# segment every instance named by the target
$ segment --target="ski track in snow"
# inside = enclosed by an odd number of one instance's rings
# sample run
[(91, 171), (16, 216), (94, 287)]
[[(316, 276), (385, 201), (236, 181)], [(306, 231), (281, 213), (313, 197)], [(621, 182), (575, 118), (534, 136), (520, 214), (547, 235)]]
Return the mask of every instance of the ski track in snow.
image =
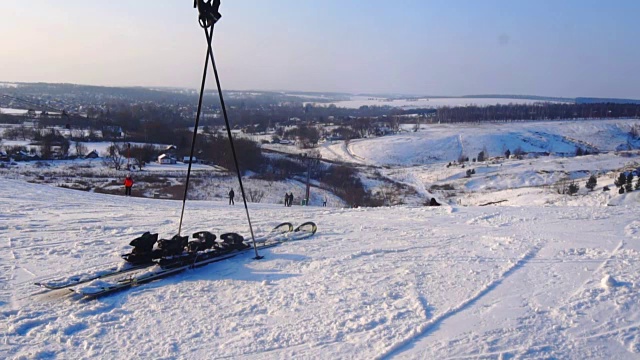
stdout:
[[(636, 208), (613, 207), (593, 208), (565, 207), (462, 208), (401, 206), (371, 209), (305, 208), (252, 203), (251, 212), (256, 234), (262, 234), (281, 221), (301, 222), (312, 219), (320, 227), (315, 237), (264, 250), (265, 259), (252, 262), (250, 253), (92, 301), (82, 300), (65, 290), (45, 292), (30, 284), (38, 280), (62, 277), (116, 263), (132, 238), (149, 229), (169, 237), (176, 231), (181, 202), (108, 196), (3, 180), (0, 184), (0, 202), (7, 205), (0, 227), (0, 353), (9, 358), (285, 358), (611, 358), (632, 359), (640, 354), (639, 326), (640, 222), (636, 220)], [(185, 214), (184, 232), (208, 229), (217, 234), (233, 230), (248, 235), (243, 206), (230, 207), (220, 202), (189, 202)], [(602, 280), (607, 274), (616, 279), (612, 286), (604, 286)]]
[(353, 152), (352, 142), (346, 143), (346, 141), (343, 145), (343, 150), (348, 156), (351, 161), (358, 163), (365, 163), (366, 159), (360, 156), (356, 155), (354, 151)]
[[(540, 258), (548, 256), (553, 244), (542, 247), (539, 253), (548, 253), (529, 260), (521, 270), (504, 279), (501, 285), (463, 311), (470, 314), (456, 314), (463, 319), (444, 319), (439, 325), (437, 333), (421, 337), (420, 342), (405, 345), (398, 358), (446, 358), (455, 359), (478, 358), (506, 358), (517, 357), (582, 359), (587, 358), (637, 358), (640, 349), (638, 331), (638, 315), (636, 311), (624, 316), (617, 316), (607, 308), (612, 307), (625, 310), (640, 299), (637, 294), (637, 282), (619, 281), (612, 287), (603, 290), (601, 280), (603, 275), (613, 270), (624, 278), (638, 270), (637, 251), (624, 252), (620, 236), (624, 234), (633, 234), (632, 228), (636, 226), (635, 221), (625, 227), (623, 221), (595, 242), (608, 244), (610, 250), (600, 250), (584, 248), (562, 250), (557, 254), (563, 260), (550, 262)], [(463, 332), (446, 340), (439, 333), (450, 333), (463, 323), (470, 329), (491, 322), (505, 323), (500, 326), (489, 326), (485, 333)], [(549, 264), (552, 270), (545, 274), (554, 280), (536, 288), (528, 285), (541, 263)], [(588, 257), (595, 269), (576, 274), (559, 268), (579, 263), (573, 257)], [(552, 289), (565, 282), (575, 283), (575, 291), (565, 296), (561, 293), (552, 298), (548, 293), (558, 293)], [(587, 211), (587, 216), (570, 216), (573, 220), (585, 218), (603, 221), (611, 220), (601, 211)], [(509, 315), (496, 313), (497, 305), (503, 303), (512, 309)], [(588, 343), (595, 338), (609, 340), (598, 346)], [(529, 339), (516, 338), (522, 332), (532, 334)], [(592, 229), (603, 228), (598, 223), (583, 227)], [(632, 265), (628, 270), (619, 265)], [(565, 223), (571, 232), (571, 223)], [(577, 278), (570, 276), (580, 274)]]
[(535, 256), (540, 249), (536, 247), (524, 255), (514, 264), (506, 269), (506, 271), (484, 287), (471, 297), (463, 302), (452, 308), (445, 311), (440, 315), (432, 318), (417, 330), (415, 335), (399, 343), (390, 348), (388, 353), (378, 356), (377, 359), (386, 359), (402, 352), (403, 348), (422, 337), (428, 336), (430, 332), (435, 331), (439, 324), (451, 317), (465, 310), (474, 304), (480, 299), (498, 286), (508, 277), (513, 273), (526, 264), (526, 262)]

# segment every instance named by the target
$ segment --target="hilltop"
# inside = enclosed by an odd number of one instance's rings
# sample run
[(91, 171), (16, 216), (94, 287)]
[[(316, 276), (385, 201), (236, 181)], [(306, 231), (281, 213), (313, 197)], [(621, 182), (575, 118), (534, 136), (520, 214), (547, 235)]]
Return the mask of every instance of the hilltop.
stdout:
[[(253, 261), (249, 255), (237, 257), (93, 301), (80, 301), (64, 292), (41, 293), (31, 283), (117, 264), (129, 241), (145, 231), (158, 231), (164, 238), (176, 233), (181, 201), (122, 197), (70, 190), (12, 180), (0, 181), (0, 200), (6, 209), (2, 212), (0, 268), (0, 327), (5, 329), (0, 351), (10, 358), (142, 357), (239, 358), (289, 357), (371, 358), (518, 357), (579, 359), (588, 358), (635, 358), (640, 351), (638, 298), (640, 251), (636, 206), (592, 207), (587, 203), (574, 207), (519, 206), (515, 207), (403, 206), (353, 209), (252, 204), (250, 208), (255, 230), (259, 235), (282, 221), (315, 221), (320, 228), (314, 238), (263, 251), (264, 260)], [(249, 236), (242, 206), (233, 207), (219, 201), (189, 201), (185, 215), (184, 233), (208, 229), (218, 234), (233, 230)], [(637, 193), (621, 195), (637, 204)]]

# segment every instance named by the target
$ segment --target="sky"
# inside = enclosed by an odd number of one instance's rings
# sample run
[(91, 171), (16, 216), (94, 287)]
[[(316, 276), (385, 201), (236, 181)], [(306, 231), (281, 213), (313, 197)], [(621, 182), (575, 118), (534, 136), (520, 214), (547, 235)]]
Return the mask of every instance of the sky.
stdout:
[[(640, 48), (636, 39), (640, 32), (640, 1), (552, 0), (521, 1), (493, 0), (399, 0), (394, 2), (378, 0), (223, 0), (219, 11), (224, 15), (215, 27), (214, 50), (223, 88), (227, 90), (287, 90), (362, 93), (394, 93), (426, 95), (517, 94), (573, 97), (584, 96), (640, 99)], [(5, 0), (0, 3), (0, 35), (4, 52), (0, 56), (0, 81), (19, 82), (58, 82), (114, 86), (155, 86), (199, 88), (206, 51), (206, 42), (191, 0), (157, 0), (153, 1)], [(215, 82), (209, 80), (208, 87), (213, 89)]]

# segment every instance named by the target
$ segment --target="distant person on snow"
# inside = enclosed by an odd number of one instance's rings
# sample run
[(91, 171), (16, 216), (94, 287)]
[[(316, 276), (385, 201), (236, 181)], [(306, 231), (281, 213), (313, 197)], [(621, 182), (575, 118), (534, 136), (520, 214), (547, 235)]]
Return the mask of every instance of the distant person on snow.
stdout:
[(321, 206), (326, 207), (327, 201), (327, 197), (325, 196), (323, 200), (323, 205)]
[(125, 191), (125, 196), (131, 196), (131, 189), (134, 183), (130, 175), (127, 175), (124, 181)]
[(288, 205), (290, 208), (292, 205), (294, 200), (294, 196), (292, 192), (289, 196), (289, 200)]
[(288, 191), (286, 194), (285, 192), (284, 202), (284, 206), (288, 206), (289, 196)]
[(234, 202), (234, 198), (235, 194), (233, 190), (234, 189), (230, 189), (229, 194), (228, 192), (229, 200), (229, 205), (233, 205), (235, 204)]

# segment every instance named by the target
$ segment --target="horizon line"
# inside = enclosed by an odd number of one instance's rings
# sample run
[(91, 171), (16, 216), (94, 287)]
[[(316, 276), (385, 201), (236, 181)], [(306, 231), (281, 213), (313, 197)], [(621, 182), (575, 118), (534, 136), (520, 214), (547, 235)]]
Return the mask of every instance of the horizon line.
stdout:
[[(379, 96), (383, 97), (396, 96), (405, 96), (431, 98), (506, 98), (515, 97), (525, 99), (534, 99), (539, 98), (552, 99), (575, 100), (580, 98), (601, 99), (624, 100), (640, 101), (640, 99), (613, 97), (585, 96), (575, 96), (577, 97), (563, 96), (533, 95), (529, 94), (500, 94), (496, 93), (476, 94), (454, 95), (431, 95), (412, 93), (400, 93), (396, 92), (380, 93), (328, 91), (306, 90), (278, 89), (227, 89), (222, 91), (235, 92), (250, 92), (283, 93), (330, 94), (342, 95), (363, 96)], [(183, 90), (198, 91), (197, 88), (184, 87), (178, 86), (172, 86), (124, 85), (102, 85), (62, 82), (49, 82), (39, 81), (35, 82), (13, 81), (0, 80), (0, 84), (16, 84), (35, 85), (39, 84), (50, 85), (64, 85), (109, 88), (134, 89), (143, 89), (152, 91), (158, 89), (178, 89)], [(217, 91), (217, 89), (206, 89), (205, 93), (209, 91)]]

